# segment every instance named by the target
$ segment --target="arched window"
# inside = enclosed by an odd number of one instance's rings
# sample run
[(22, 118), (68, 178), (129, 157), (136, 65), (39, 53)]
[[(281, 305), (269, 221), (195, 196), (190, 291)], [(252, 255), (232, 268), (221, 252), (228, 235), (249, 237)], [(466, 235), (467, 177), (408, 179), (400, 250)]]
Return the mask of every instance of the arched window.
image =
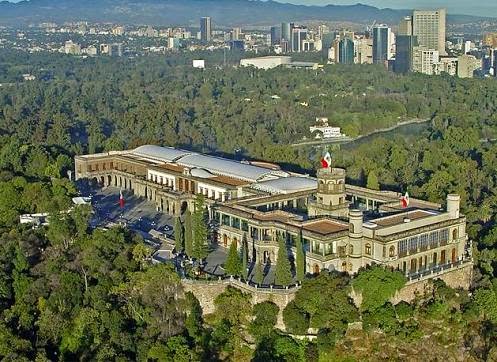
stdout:
[(342, 271), (345, 271), (343, 272), (347, 271), (347, 264), (344, 260), (344, 262), (342, 262)]
[(366, 255), (371, 255), (371, 244), (367, 243), (365, 246), (365, 251)]
[(452, 232), (452, 237), (453, 241), (457, 239), (458, 237), (458, 230), (456, 229), (455, 228)]
[(354, 249), (353, 245), (349, 245), (349, 254), (353, 254), (354, 253)]
[(349, 263), (348, 266), (348, 271), (351, 272), (352, 272), (353, 268), (352, 263)]
[(390, 246), (389, 251), (389, 257), (394, 257), (395, 255), (395, 248), (392, 244), (392, 246)]

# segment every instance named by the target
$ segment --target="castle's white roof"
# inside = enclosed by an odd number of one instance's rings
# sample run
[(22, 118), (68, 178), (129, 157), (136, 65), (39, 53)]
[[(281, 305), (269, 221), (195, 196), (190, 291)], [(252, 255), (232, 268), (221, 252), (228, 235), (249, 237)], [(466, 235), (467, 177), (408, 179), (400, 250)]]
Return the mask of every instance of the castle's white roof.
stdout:
[(138, 156), (156, 161), (167, 162), (174, 162), (181, 157), (192, 153), (192, 152), (174, 148), (170, 147), (163, 147), (155, 145), (144, 145), (138, 147), (130, 152), (133, 155)]
[(289, 176), (286, 172), (278, 171), (251, 165), (223, 158), (199, 154), (191, 154), (182, 157), (176, 161), (180, 165), (192, 168), (202, 168), (214, 174), (226, 176), (247, 181), (254, 182), (266, 178)]
[(258, 182), (251, 185), (251, 187), (255, 189), (273, 194), (284, 194), (302, 191), (312, 190), (317, 188), (317, 181), (315, 178), (307, 177), (290, 176), (290, 177), (281, 178), (270, 180)]
[(211, 156), (169, 147), (162, 147), (154, 145), (143, 145), (129, 152), (130, 154), (157, 163), (175, 163), (181, 166), (187, 167), (193, 170), (197, 169), (196, 171), (192, 171), (197, 177), (208, 178), (209, 174), (226, 176), (250, 182), (254, 182), (282, 177), (288, 177), (289, 173), (279, 170), (274, 170), (220, 157)]

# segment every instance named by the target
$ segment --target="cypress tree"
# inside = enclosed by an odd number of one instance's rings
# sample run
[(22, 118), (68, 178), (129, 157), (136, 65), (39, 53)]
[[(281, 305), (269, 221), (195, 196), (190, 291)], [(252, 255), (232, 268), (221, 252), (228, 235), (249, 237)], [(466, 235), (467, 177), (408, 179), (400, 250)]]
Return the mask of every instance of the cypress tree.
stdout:
[(183, 251), (184, 244), (183, 246), (184, 241), (184, 237), (183, 228), (181, 221), (179, 217), (176, 217), (175, 224), (174, 223), (175, 248), (177, 253), (179, 253), (182, 249)]
[(204, 259), (208, 254), (207, 239), (208, 235), (208, 231), (204, 215), (204, 197), (202, 194), (198, 194), (195, 201), (195, 210), (192, 218), (193, 240), (192, 244), (193, 244), (192, 256), (199, 260)]
[(297, 235), (296, 244), (296, 266), (295, 264), (296, 272), (296, 277), (297, 281), (302, 282), (305, 276), (305, 257), (303, 248), (302, 239), (300, 233)]
[(259, 285), (263, 283), (263, 281), (264, 277), (262, 264), (260, 262), (256, 262), (255, 264), (255, 268), (253, 280), (255, 283), (259, 284)]
[(278, 256), (276, 266), (275, 279), (275, 283), (278, 285), (285, 286), (289, 285), (292, 281), (291, 267), (285, 243), (282, 235), (278, 235)]
[(242, 261), (241, 270), (241, 276), (246, 280), (248, 275), (247, 270), (247, 248), (246, 237), (244, 234), (243, 238), (241, 248), (242, 246), (241, 257)]
[(193, 251), (193, 238), (192, 217), (191, 212), (187, 209), (185, 213), (184, 230), (184, 248), (185, 252), (188, 257), (192, 257)]
[(239, 254), (237, 248), (237, 246), (235, 242), (231, 242), (228, 253), (225, 265), (226, 274), (236, 276), (240, 275), (241, 264)]

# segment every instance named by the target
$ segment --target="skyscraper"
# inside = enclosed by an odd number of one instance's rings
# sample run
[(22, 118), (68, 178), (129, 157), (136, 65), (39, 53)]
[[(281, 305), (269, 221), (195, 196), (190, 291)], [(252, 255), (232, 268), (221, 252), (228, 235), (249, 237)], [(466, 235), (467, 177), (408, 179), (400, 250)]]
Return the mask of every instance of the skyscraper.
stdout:
[(211, 41), (212, 33), (211, 22), (211, 18), (209, 17), (202, 17), (200, 20), (200, 26), (201, 40), (203, 43), (207, 43)]
[(354, 64), (354, 41), (348, 38), (345, 38), (340, 40), (338, 45), (339, 51), (339, 63), (346, 64)]
[(294, 26), (294, 24), (292, 23), (282, 23), (281, 26), (281, 40), (285, 40), (290, 44), (291, 44), (292, 30)]
[(386, 62), (389, 58), (391, 30), (388, 26), (384, 25), (378, 25), (373, 28), (373, 63), (378, 64), (386, 64)]
[(394, 72), (399, 73), (405, 73), (409, 72), (413, 70), (413, 51), (414, 47), (418, 46), (417, 37), (413, 35), (413, 25), (412, 16), (408, 16), (400, 21), (396, 38), (396, 53), (394, 65)]
[(411, 71), (413, 66), (412, 62), (413, 56), (413, 50), (417, 45), (417, 37), (410, 35), (397, 35), (396, 40), (396, 55), (394, 65), (394, 72), (399, 73), (407, 73)]
[(417, 36), (417, 40), (420, 46), (424, 46), (428, 49), (435, 50), (441, 55), (447, 55), (445, 48), (446, 34), (446, 9), (439, 9), (437, 10), (416, 10), (413, 12), (412, 25), (413, 35)]
[(281, 43), (281, 28), (277, 27), (278, 26), (273, 26), (270, 31), (271, 41), (271, 46), (273, 46)]
[(307, 38), (307, 28), (300, 27), (298, 28), (293, 28), (292, 31), (292, 52), (302, 52), (303, 50), (303, 43)]

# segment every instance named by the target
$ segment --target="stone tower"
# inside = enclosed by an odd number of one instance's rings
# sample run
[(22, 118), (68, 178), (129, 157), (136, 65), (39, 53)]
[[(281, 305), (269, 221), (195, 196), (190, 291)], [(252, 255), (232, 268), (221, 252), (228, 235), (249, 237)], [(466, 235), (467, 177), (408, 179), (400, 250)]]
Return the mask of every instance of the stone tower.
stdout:
[(349, 203), (346, 199), (345, 186), (345, 177), (346, 173), (344, 169), (338, 168), (322, 168), (317, 171), (318, 185), (316, 199), (310, 202), (309, 201), (308, 213), (310, 217), (323, 215), (323, 216), (346, 217), (348, 216), (348, 211)]

